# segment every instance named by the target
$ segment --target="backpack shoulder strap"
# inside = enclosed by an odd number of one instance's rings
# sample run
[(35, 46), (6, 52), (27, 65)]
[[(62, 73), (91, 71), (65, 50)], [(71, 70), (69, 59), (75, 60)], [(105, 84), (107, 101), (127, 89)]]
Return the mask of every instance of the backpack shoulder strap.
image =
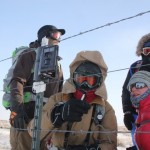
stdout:
[[(96, 107), (98, 105), (94, 104), (93, 107), (92, 117), (91, 120), (90, 124), (89, 129), (88, 131), (91, 131), (91, 127), (93, 122), (94, 122), (94, 117), (95, 119), (94, 115), (95, 117)], [(85, 139), (84, 142), (86, 147), (89, 143), (90, 135), (90, 133), (88, 132)]]

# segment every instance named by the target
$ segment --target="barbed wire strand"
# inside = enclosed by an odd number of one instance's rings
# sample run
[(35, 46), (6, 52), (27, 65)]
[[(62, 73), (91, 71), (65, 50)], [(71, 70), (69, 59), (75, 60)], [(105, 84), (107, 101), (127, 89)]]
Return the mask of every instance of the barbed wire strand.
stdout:
[(142, 12), (133, 16), (128, 17), (126, 18), (120, 19), (120, 20), (109, 23), (106, 24), (92, 29), (78, 33), (78, 34), (65, 38), (60, 41), (63, 41), (77, 36), (82, 35), (89, 32), (100, 29), (101, 28), (102, 28), (113, 25), (114, 24), (116, 24), (122, 22), (126, 20), (132, 19), (143, 15), (149, 13), (150, 13), (150, 9), (149, 11)]
[[(128, 67), (130, 68), (125, 68), (113, 70), (106, 72), (108, 73), (112, 73), (122, 71), (131, 69), (135, 69), (139, 67)], [(63, 79), (65, 80), (61, 80), (57, 81), (59, 80), (53, 81), (51, 81), (47, 84), (51, 84), (52, 83), (64, 81), (64, 82), (68, 80), (69, 79)], [(150, 66), (150, 64), (145, 64), (147, 65), (141, 65), (141, 67)], [(31, 88), (32, 86), (33, 85), (29, 86), (25, 86), (24, 88)], [(92, 74), (89, 76), (94, 75), (98, 75), (103, 73), (98, 73), (100, 74)], [(4, 90), (0, 90), (0, 92), (6, 92)], [(38, 86), (42, 85), (45, 83), (41, 84), (36, 85)], [(68, 78), (73, 80), (75, 78)], [(14, 90), (17, 88), (14, 88), (10, 90)]]
[[(139, 17), (145, 14), (150, 13), (150, 10), (143, 12), (136, 14), (136, 15), (121, 19), (110, 23), (108, 23), (104, 25), (91, 29), (84, 31), (74, 35), (68, 37), (61, 40), (60, 41), (60, 42), (63, 41), (76, 37), (90, 32), (100, 29), (105, 27), (110, 26), (114, 24), (115, 24), (128, 20), (138, 17)], [(11, 57), (4, 59), (0, 60), (0, 62), (2, 62), (12, 58), (13, 57)], [(29, 52), (24, 52), (27, 53)]]
[[(62, 130), (58, 129), (60, 130), (54, 129), (50, 130), (46, 129), (36, 129), (38, 131), (46, 132), (61, 133), (65, 133), (67, 132), (72, 133), (85, 134), (89, 133), (90, 134), (96, 133), (107, 134), (111, 134), (118, 133), (122, 134), (126, 133), (128, 134), (132, 132), (130, 131), (119, 130), (117, 131), (115, 130), (111, 131), (107, 129), (108, 130), (101, 131), (97, 130), (93, 131), (80, 130), (76, 131), (78, 130)], [(29, 130), (33, 131), (34, 129), (29, 129), (31, 128), (26, 129), (16, 128), (4, 127), (0, 126), (0, 129), (12, 130), (25, 131), (29, 131)], [(146, 130), (148, 131), (136, 131), (136, 133), (149, 134), (150, 134), (150, 130)]]

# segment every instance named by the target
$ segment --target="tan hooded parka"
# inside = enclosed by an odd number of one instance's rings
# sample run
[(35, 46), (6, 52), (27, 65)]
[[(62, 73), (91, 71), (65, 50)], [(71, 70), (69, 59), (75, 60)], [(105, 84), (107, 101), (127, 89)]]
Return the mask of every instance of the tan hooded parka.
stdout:
[[(75, 92), (76, 90), (75, 86), (72, 79), (73, 79), (73, 73), (80, 64), (85, 61), (89, 61), (94, 63), (98, 65), (100, 68), (102, 72), (103, 79), (103, 83), (96, 89), (95, 93), (97, 96), (91, 103), (92, 107), (89, 109), (88, 113), (83, 115), (82, 120), (79, 122), (74, 122), (70, 130), (74, 132), (69, 133), (68, 141), (68, 145), (85, 145), (84, 141), (86, 137), (90, 127), (91, 120), (93, 109), (93, 104), (97, 104), (95, 105), (100, 106), (105, 110), (103, 118), (100, 124), (96, 124), (93, 120), (91, 127), (91, 131), (90, 135), (89, 144), (94, 144), (95, 140), (99, 142), (99, 147), (103, 150), (116, 150), (117, 148), (117, 123), (115, 114), (114, 110), (107, 100), (107, 95), (106, 88), (104, 82), (105, 79), (107, 74), (107, 67), (100, 52), (98, 51), (82, 51), (80, 52), (79, 52), (74, 60), (70, 65), (70, 77), (65, 83), (62, 92), (54, 95), (50, 97), (48, 102), (47, 102), (43, 108), (42, 115), (41, 130), (42, 128), (41, 135), (41, 140), (49, 136), (49, 135), (52, 136), (52, 141), (54, 145), (55, 146), (63, 149), (65, 133), (64, 131), (67, 130), (67, 126), (68, 122), (64, 122), (60, 128), (58, 129), (54, 128), (54, 127), (51, 121), (51, 112), (57, 103), (62, 102), (60, 101), (65, 102), (69, 100), (70, 94)], [(32, 133), (30, 129), (34, 128), (33, 127), (33, 120), (32, 120), (29, 125), (29, 132), (32, 137)], [(52, 130), (56, 130), (52, 132), (51, 133)], [(60, 132), (55, 132), (58, 131)]]

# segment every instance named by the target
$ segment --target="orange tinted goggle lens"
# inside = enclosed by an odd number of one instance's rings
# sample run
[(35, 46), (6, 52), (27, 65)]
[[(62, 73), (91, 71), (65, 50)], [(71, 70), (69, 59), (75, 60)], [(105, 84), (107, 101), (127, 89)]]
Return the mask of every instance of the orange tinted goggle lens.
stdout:
[(52, 38), (56, 39), (60, 39), (61, 33), (59, 32), (54, 32), (51, 34)]
[(143, 52), (141, 52), (145, 55), (146, 55), (150, 54), (150, 47), (145, 47), (147, 48), (143, 48)]
[(85, 81), (87, 81), (87, 83), (91, 86), (93, 86), (96, 82), (96, 77), (94, 76), (88, 76), (76, 75), (75, 80), (77, 82), (80, 84), (81, 84)]

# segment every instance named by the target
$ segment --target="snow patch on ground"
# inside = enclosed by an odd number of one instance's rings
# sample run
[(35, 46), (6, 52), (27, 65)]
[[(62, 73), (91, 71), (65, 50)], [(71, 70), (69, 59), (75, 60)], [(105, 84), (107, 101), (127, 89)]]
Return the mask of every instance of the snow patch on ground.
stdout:
[(124, 148), (124, 149), (128, 147), (132, 146), (131, 132), (130, 134), (129, 131), (128, 132), (124, 126), (120, 126), (118, 127), (120, 132), (118, 134), (118, 141), (117, 139), (118, 146), (118, 150), (123, 150), (120, 148)]
[(0, 129), (0, 150), (10, 150), (11, 148), (10, 149), (9, 137), (9, 133), (10, 135), (9, 129)]
[[(132, 145), (130, 133), (126, 133), (126, 131), (128, 132), (124, 126), (119, 126), (118, 129), (119, 127), (118, 132), (119, 130), (118, 137), (118, 150), (125, 150), (125, 148), (130, 147)], [(8, 125), (7, 123), (4, 125), (2, 127), (0, 122), (0, 150), (11, 150), (10, 144), (9, 141), (9, 137), (10, 131), (9, 129), (5, 129), (10, 127), (8, 122)], [(123, 132), (120, 132), (121, 131)]]

